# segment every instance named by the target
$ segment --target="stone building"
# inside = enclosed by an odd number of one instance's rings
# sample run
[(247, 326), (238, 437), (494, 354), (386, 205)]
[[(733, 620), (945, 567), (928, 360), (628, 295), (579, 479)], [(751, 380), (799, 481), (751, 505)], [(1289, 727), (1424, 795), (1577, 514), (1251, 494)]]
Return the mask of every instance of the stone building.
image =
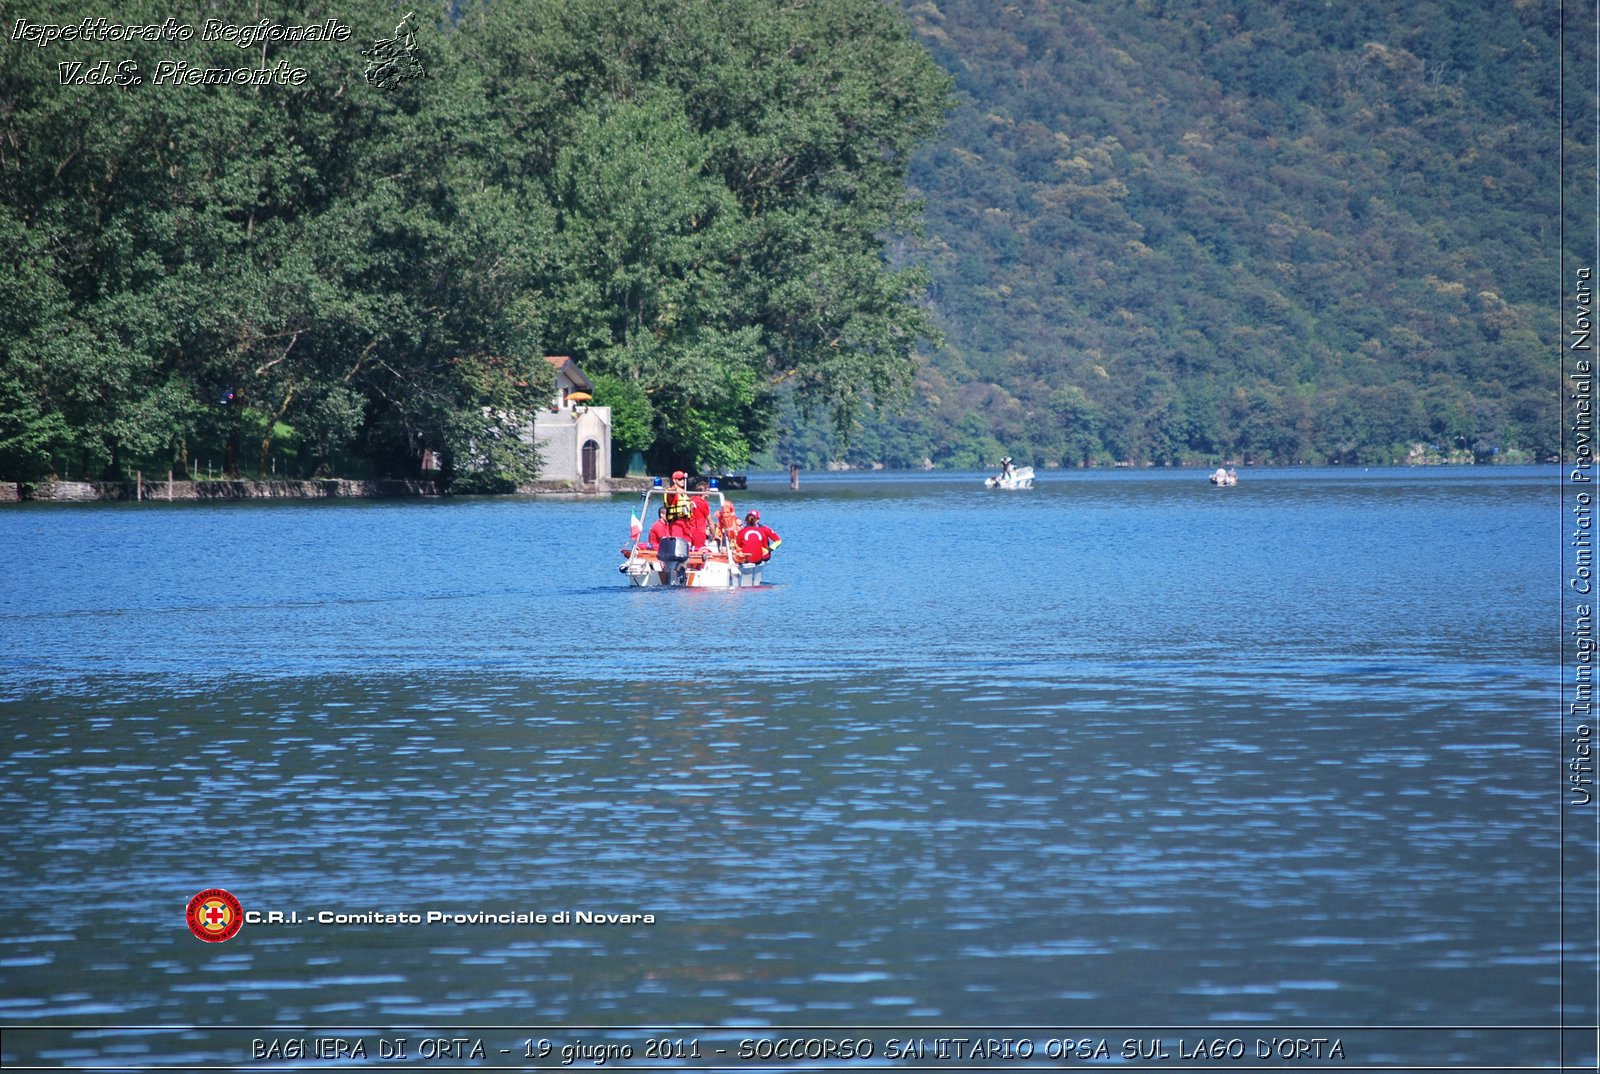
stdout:
[(568, 482), (578, 489), (605, 490), (611, 481), (611, 412), (609, 407), (590, 405), (593, 385), (574, 361), (568, 356), (547, 356), (546, 360), (553, 373), (551, 403), (538, 412), (530, 426), (524, 427), (523, 438), (537, 445), (540, 453), (540, 482)]

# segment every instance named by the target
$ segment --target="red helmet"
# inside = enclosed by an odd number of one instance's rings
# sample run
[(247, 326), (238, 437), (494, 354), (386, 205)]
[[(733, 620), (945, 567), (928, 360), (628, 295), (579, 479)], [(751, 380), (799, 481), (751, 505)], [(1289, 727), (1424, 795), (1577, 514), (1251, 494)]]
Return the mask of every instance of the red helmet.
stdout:
[(751, 510), (745, 515), (746, 521), (751, 522), (759, 521), (760, 517), (759, 511), (755, 510)]
[(682, 480), (686, 479), (686, 473), (680, 470), (673, 472), (672, 477), (673, 480)]

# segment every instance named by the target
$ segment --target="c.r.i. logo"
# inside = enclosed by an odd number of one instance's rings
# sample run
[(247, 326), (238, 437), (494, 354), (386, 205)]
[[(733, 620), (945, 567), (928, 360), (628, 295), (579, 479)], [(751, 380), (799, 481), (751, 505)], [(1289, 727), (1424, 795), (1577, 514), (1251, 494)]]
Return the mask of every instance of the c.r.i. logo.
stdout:
[(186, 918), (189, 928), (197, 937), (206, 942), (224, 942), (237, 934), (243, 923), (243, 913), (240, 901), (226, 890), (218, 888), (204, 890), (192, 897), (188, 904)]

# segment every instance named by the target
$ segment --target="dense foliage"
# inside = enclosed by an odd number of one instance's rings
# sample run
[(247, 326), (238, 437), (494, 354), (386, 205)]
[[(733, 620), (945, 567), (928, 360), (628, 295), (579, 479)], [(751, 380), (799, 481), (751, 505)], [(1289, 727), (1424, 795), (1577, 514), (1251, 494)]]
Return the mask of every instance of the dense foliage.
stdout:
[[(1490, 459), (1547, 457), (1558, 450), (1557, 376), (1559, 5), (1438, 0), (1420, 3), (1303, 4), (1278, 0), (1154, 0), (1109, 4), (1077, 0), (900, 0), (922, 39), (955, 76), (959, 100), (944, 138), (917, 156), (911, 177), (925, 199), (932, 310), (948, 341), (919, 370), (916, 405), (841, 442), (823, 425), (798, 423), (774, 458), (813, 466), (839, 455), (857, 464), (984, 466), (1005, 452), (1032, 464), (1394, 461), (1412, 456)], [(1580, 190), (1568, 204), (1593, 204)]]
[[(188, 25), (190, 40), (47, 40), (7, 32), (0, 53), (0, 477), (123, 476), (134, 468), (183, 474), (214, 458), (224, 471), (416, 473), (427, 450), (469, 488), (534, 475), (537, 459), (508, 429), (548, 394), (544, 353), (574, 354), (618, 413), (619, 449), (644, 451), (654, 466), (739, 464), (773, 435), (779, 392), (847, 423), (863, 403), (905, 393), (915, 341), (929, 334), (918, 271), (890, 266), (883, 245), (912, 221), (904, 183), (911, 148), (938, 129), (949, 83), (893, 8), (873, 0), (504, 0), (402, 19), (391, 3), (355, 0), (337, 6), (346, 41), (206, 40), (207, 19), (241, 27), (322, 25), (322, 8), (294, 0), (256, 5), (246, 23), (230, 4), (129, 1), (72, 14), (121, 26)], [(203, 71), (300, 69), (305, 77), (264, 85), (192, 84), (159, 77), (164, 61)], [(11, 5), (6, 23), (53, 24), (45, 4)], [(96, 84), (102, 59), (112, 84)]]

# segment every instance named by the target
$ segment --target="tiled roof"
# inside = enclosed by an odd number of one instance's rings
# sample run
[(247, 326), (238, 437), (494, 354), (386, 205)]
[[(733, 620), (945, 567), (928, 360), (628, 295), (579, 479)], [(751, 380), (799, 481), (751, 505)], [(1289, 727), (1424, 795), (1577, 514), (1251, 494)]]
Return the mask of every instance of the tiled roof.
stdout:
[(568, 376), (581, 390), (590, 391), (594, 387), (589, 379), (569, 356), (545, 356), (545, 361), (551, 365), (557, 372), (565, 372)]

